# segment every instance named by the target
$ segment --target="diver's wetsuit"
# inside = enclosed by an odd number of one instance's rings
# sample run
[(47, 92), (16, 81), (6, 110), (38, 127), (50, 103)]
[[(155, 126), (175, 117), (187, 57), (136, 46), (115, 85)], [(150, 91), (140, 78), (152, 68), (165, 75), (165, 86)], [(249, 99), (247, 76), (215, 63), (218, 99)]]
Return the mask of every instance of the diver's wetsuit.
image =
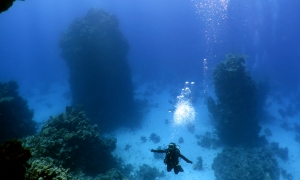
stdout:
[(177, 174), (180, 172), (183, 172), (183, 170), (181, 166), (179, 164), (179, 160), (178, 158), (180, 157), (188, 163), (192, 163), (193, 162), (189, 160), (184, 156), (180, 153), (179, 149), (175, 148), (177, 149), (170, 150), (168, 147), (168, 149), (162, 150), (153, 150), (152, 148), (151, 152), (162, 153), (166, 153), (166, 155), (164, 161), (164, 162), (167, 166), (167, 171), (170, 172), (174, 167), (174, 173)]

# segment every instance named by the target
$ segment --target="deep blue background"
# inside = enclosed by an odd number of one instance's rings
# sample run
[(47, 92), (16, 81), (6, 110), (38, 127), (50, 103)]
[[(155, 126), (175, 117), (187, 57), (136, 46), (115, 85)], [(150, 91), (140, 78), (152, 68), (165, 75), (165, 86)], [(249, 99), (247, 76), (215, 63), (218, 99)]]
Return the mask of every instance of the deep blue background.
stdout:
[[(60, 35), (76, 17), (82, 17), (90, 7), (102, 8), (118, 17), (121, 31), (128, 40), (131, 48), (128, 57), (133, 71), (133, 75), (143, 81), (162, 81), (166, 83), (181, 83), (185, 80), (203, 82), (204, 74), (209, 74), (217, 63), (225, 59), (226, 53), (248, 54), (247, 67), (257, 79), (268, 77), (272, 85), (280, 87), (286, 92), (296, 92), (299, 86), (300, 52), (300, 11), (300, 2), (296, 0), (276, 0), (272, 1), (250, 0), (232, 0), (228, 1), (222, 0), (201, 0), (189, 1), (185, 0), (165, 1), (158, 0), (146, 1), (136, 0), (84, 1), (75, 1), (29, 0), (27, 1), (16, 1), (9, 10), (0, 14), (0, 81), (7, 81), (13, 79), (19, 81), (21, 92), (34, 87), (47, 86), (60, 81), (68, 81), (68, 70), (63, 59), (60, 58), (60, 50), (58, 46)], [(203, 59), (207, 59), (208, 70), (204, 70)]]

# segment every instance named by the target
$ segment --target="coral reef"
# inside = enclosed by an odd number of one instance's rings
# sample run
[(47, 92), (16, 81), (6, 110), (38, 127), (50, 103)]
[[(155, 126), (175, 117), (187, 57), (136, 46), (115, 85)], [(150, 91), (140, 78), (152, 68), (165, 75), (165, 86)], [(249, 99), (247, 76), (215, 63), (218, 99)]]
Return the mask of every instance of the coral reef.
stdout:
[(289, 122), (285, 121), (283, 121), (280, 125), (280, 127), (287, 131), (289, 131), (293, 130), (293, 129), (290, 124)]
[(266, 149), (262, 148), (225, 148), (222, 152), (217, 155), (213, 162), (212, 167), (214, 171), (217, 180), (236, 180), (240, 179), (247, 180), (247, 179), (252, 180), (279, 180), (280, 170), (278, 164), (276, 160), (272, 155), (272, 153)]
[(130, 144), (126, 144), (124, 148), (125, 151), (128, 151), (131, 147), (131, 145)]
[(0, 3), (0, 13), (5, 11), (9, 9), (13, 4), (15, 0), (1, 0)]
[(95, 177), (87, 176), (83, 173), (81, 172), (77, 174), (72, 176), (72, 179), (81, 180), (128, 180), (127, 177), (126, 177), (117, 169), (113, 168), (111, 169), (105, 173), (103, 174), (99, 174), (99, 175)]
[(25, 176), (27, 161), (30, 159), (31, 155), (31, 151), (23, 147), (21, 141), (17, 140), (11, 140), (6, 142), (5, 141), (4, 145), (0, 145), (0, 179), (8, 179), (19, 180), (23, 180)]
[(279, 115), (284, 119), (291, 117), (293, 117), (299, 113), (299, 111), (298, 111), (296, 106), (295, 108), (293, 104), (289, 104), (285, 109), (279, 108), (278, 111)]
[(192, 133), (193, 135), (194, 131), (195, 133), (196, 127), (194, 124), (190, 123), (188, 123), (187, 126), (188, 132)]
[(201, 136), (200, 135), (196, 135), (197, 140), (198, 138), (197, 144), (203, 148), (212, 149), (210, 148), (215, 149), (216, 149), (220, 146), (220, 142), (218, 138), (215, 136), (217, 135), (215, 135), (210, 132), (205, 132), (205, 134)]
[(61, 57), (65, 60), (70, 71), (70, 76), (69, 81), (72, 94), (72, 101), (73, 105), (82, 104), (87, 116), (91, 119), (92, 123), (96, 123), (102, 132), (109, 132), (121, 126), (136, 127), (140, 125), (139, 120), (141, 114), (138, 108), (137, 101), (134, 100), (134, 90), (131, 78), (131, 73), (127, 58), (129, 47), (127, 40), (123, 36), (119, 29), (119, 23), (117, 17), (99, 9), (90, 9), (84, 17), (75, 19), (71, 24), (65, 33), (62, 34), (59, 45), (61, 49)]
[(198, 157), (197, 160), (197, 162), (194, 166), (193, 164), (193, 169), (196, 170), (200, 171), (203, 170), (203, 161), (202, 157)]
[(31, 167), (27, 169), (26, 173), (25, 180), (71, 180), (71, 176), (69, 175), (68, 174), (68, 170), (63, 168), (62, 166), (58, 167), (54, 164), (52, 159), (50, 158), (44, 158), (36, 159), (34, 158), (29, 161), (31, 166)]
[(127, 179), (118, 169), (112, 168), (114, 169), (111, 169), (107, 172), (105, 174), (101, 174), (97, 176), (94, 180), (127, 180)]
[(55, 117), (51, 117), (42, 128), (40, 133), (36, 135), (27, 137), (23, 139), (23, 145), (31, 149), (34, 158), (49, 157), (53, 159), (53, 162), (57, 167), (70, 168), (70, 171), (80, 170), (89, 175), (96, 175), (100, 173), (104, 173), (112, 168), (117, 167), (116, 161), (110, 152), (116, 148), (116, 138), (101, 138), (96, 125), (93, 126), (88, 123), (91, 123), (79, 106), (75, 108), (70, 107), (66, 107), (66, 112)]
[(71, 175), (72, 180), (74, 179), (75, 180), (128, 180), (127, 177), (122, 174), (118, 169), (113, 168), (104, 173), (100, 174), (95, 177), (87, 176), (85, 173), (81, 172), (75, 174), (71, 173), (72, 177)]
[(300, 143), (300, 125), (298, 123), (294, 123), (294, 130), (296, 134), (294, 140), (295, 138), (295, 141)]
[(149, 138), (151, 141), (155, 143), (155, 144), (160, 142), (161, 139), (160, 136), (156, 135), (158, 134), (152, 133), (151, 134)]
[(225, 144), (230, 145), (253, 145), (258, 141), (260, 128), (257, 115), (258, 110), (257, 107), (257, 89), (256, 84), (247, 71), (245, 67), (245, 57), (241, 55), (227, 55), (226, 61), (219, 63), (213, 71), (213, 77), (217, 102), (211, 97), (208, 98), (208, 110), (213, 116), (216, 122), (216, 132), (221, 141)]
[(295, 139), (296, 142), (300, 143), (300, 135), (298, 134), (296, 134), (294, 139)]
[(131, 164), (124, 164), (124, 163), (121, 159), (120, 163), (121, 161), (122, 165), (123, 163), (121, 171), (125, 177), (131, 177), (132, 176), (131, 173), (134, 172), (134, 166)]
[(281, 174), (283, 178), (284, 179), (289, 180), (293, 180), (294, 179), (292, 175), (293, 174), (287, 173), (287, 171), (281, 168)]
[(145, 136), (141, 136), (140, 138), (142, 143), (143, 143), (147, 142), (147, 138)]
[(272, 136), (272, 132), (269, 128), (265, 128), (264, 131), (265, 136), (270, 137), (268, 136)]
[(158, 169), (154, 167), (150, 167), (149, 165), (145, 164), (141, 165), (143, 166), (139, 166), (139, 168), (135, 173), (134, 177), (132, 179), (150, 180), (155, 180), (153, 179), (165, 177), (165, 175), (163, 171), (159, 171)]
[(26, 136), (31, 135), (36, 133), (36, 127), (35, 129), (36, 124), (33, 120), (33, 116), (34, 114), (32, 109), (31, 111), (28, 107), (27, 101), (20, 96), (18, 92), (18, 85), (16, 81), (10, 81), (6, 83), (0, 83), (0, 144), (10, 139), (17, 138), (21, 138)]
[(300, 134), (300, 124), (296, 123), (294, 123), (294, 129), (296, 133)]
[(288, 152), (289, 152), (287, 147), (283, 148), (281, 148), (279, 147), (279, 143), (275, 142), (272, 142), (271, 145), (271, 149), (273, 153), (274, 154), (276, 155), (284, 161), (287, 161), (289, 159)]

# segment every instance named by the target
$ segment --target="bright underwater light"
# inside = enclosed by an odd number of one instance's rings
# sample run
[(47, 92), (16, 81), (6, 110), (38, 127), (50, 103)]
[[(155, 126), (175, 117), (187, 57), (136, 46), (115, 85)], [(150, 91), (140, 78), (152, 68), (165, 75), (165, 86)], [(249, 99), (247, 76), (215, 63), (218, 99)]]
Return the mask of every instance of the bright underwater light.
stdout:
[(192, 91), (191, 89), (193, 88), (194, 82), (188, 83), (190, 82), (186, 82), (185, 85), (185, 87), (183, 88), (180, 96), (177, 96), (177, 104), (176, 102), (175, 108), (173, 120), (174, 125), (181, 125), (193, 122), (195, 119), (196, 112), (191, 102), (192, 98)]
[(175, 107), (176, 107), (176, 109), (174, 113), (174, 124), (176, 125), (185, 124), (191, 122), (193, 122), (195, 118), (195, 111), (194, 107), (189, 103), (191, 102), (184, 101), (183, 102), (177, 103)]

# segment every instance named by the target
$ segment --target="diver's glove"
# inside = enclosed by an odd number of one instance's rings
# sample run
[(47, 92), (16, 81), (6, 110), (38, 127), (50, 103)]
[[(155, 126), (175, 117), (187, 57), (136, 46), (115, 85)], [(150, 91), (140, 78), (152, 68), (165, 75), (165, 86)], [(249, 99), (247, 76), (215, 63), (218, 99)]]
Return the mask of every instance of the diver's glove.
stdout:
[(151, 152), (154, 152), (154, 149), (151, 149)]
[(187, 163), (191, 163), (192, 165), (193, 162), (189, 160), (188, 159)]

